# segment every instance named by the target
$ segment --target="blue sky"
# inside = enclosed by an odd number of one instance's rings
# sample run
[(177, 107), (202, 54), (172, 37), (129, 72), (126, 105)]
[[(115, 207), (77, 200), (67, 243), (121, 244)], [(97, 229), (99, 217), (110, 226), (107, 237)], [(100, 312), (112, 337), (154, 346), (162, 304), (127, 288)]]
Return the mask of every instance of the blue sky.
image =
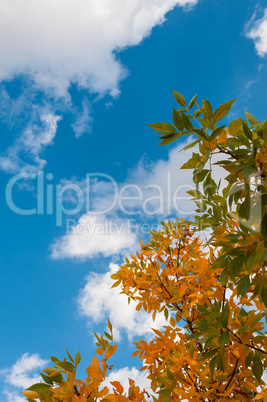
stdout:
[[(120, 378), (127, 377), (129, 369), (137, 379), (139, 374), (131, 368), (140, 364), (129, 356), (133, 348), (130, 342), (136, 336), (149, 336), (150, 318), (134, 314), (134, 305), (127, 310), (116, 291), (110, 292), (110, 274), (129, 252), (137, 251), (139, 238), (147, 238), (148, 229), (167, 217), (189, 215), (193, 205), (182, 199), (191, 184), (190, 173), (181, 175), (178, 169), (190, 155), (178, 153), (180, 144), (159, 148), (155, 134), (144, 124), (170, 120), (174, 102), (171, 89), (179, 90), (188, 100), (197, 92), (199, 99), (209, 99), (214, 106), (237, 97), (231, 117), (250, 111), (260, 120), (266, 118), (267, 66), (267, 10), (265, 2), (218, 0), (130, 0), (76, 1), (48, 0), (40, 7), (32, 0), (22, 7), (16, 0), (3, 0), (0, 6), (0, 27), (2, 40), (0, 44), (0, 118), (1, 138), (0, 171), (1, 192), (0, 201), (2, 220), (0, 264), (1, 270), (0, 312), (1, 326), (1, 400), (20, 402), (19, 391), (30, 383), (49, 355), (64, 356), (63, 343), (73, 354), (81, 348), (83, 369), (90, 360), (94, 349), (92, 331), (105, 329), (108, 316), (113, 323), (120, 350), (113, 360)], [(38, 192), (45, 199), (44, 213), (24, 215), (13, 212), (10, 197), (24, 211), (37, 207)], [(168, 205), (166, 183), (169, 176), (173, 192), (179, 186), (181, 198), (178, 208)], [(59, 213), (62, 202), (64, 208), (72, 210), (79, 205), (75, 214)], [(164, 192), (163, 200), (152, 201), (159, 188)], [(89, 208), (82, 202), (89, 188), (90, 192)], [(120, 194), (112, 207), (115, 196), (112, 180)], [(54, 210), (47, 213), (47, 196)], [(43, 176), (45, 189), (41, 192), (40, 181)], [(63, 192), (56, 201), (56, 189)]]

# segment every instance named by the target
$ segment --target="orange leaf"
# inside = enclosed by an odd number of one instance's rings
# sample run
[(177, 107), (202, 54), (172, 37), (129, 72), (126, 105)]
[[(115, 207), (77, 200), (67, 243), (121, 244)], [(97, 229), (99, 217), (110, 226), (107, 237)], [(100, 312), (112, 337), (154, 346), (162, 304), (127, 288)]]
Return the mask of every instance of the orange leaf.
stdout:
[(219, 134), (218, 140), (217, 138), (218, 143), (223, 144), (227, 142), (227, 134), (225, 130), (224, 129), (220, 135)]
[(123, 393), (124, 389), (120, 383), (121, 382), (115, 381), (111, 382), (110, 383), (116, 388), (117, 392), (119, 392), (121, 394)]
[(114, 346), (110, 346), (110, 348), (106, 351), (105, 356), (106, 360), (107, 360), (115, 353), (117, 349), (117, 345), (112, 345)]

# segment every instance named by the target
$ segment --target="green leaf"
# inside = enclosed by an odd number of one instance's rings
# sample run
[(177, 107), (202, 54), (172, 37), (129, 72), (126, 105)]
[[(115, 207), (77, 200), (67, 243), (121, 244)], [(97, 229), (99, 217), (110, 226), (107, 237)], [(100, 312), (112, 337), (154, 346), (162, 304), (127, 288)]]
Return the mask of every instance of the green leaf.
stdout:
[(224, 286), (226, 286), (228, 282), (228, 268), (226, 267), (221, 273), (220, 278), (221, 284)]
[[(205, 166), (205, 162), (202, 162), (194, 171), (194, 173), (193, 171), (194, 175), (198, 175), (198, 174), (202, 173), (203, 170)], [(209, 170), (208, 171), (209, 173)]]
[(172, 133), (174, 134), (169, 134), (159, 138), (162, 139), (162, 140), (159, 145), (160, 146), (169, 144), (173, 142), (178, 139), (181, 135), (180, 133)]
[(248, 291), (250, 287), (250, 280), (249, 275), (245, 275), (239, 282), (238, 280), (237, 291), (237, 296), (239, 296), (239, 295), (243, 298)]
[(56, 374), (58, 375), (54, 375), (50, 378), (52, 378), (54, 383), (61, 384), (63, 384), (65, 382), (64, 377), (60, 374)]
[(203, 118), (199, 117), (198, 119), (202, 124), (203, 126), (211, 130), (212, 130), (212, 124), (205, 118)]
[(170, 402), (171, 394), (170, 393), (166, 395), (160, 400), (163, 402)]
[(247, 119), (252, 125), (258, 123), (257, 119), (252, 115), (248, 112), (245, 111), (245, 114)]
[(224, 368), (223, 362), (221, 354), (218, 354), (217, 359), (217, 367), (223, 372), (225, 371)]
[(174, 97), (177, 103), (182, 106), (186, 106), (186, 101), (184, 97), (182, 96), (184, 95), (182, 95), (176, 91), (172, 90)]
[(250, 324), (250, 328), (254, 328), (257, 324), (264, 316), (264, 313), (258, 313), (251, 322)]
[(222, 323), (223, 327), (227, 328), (228, 324), (229, 317), (230, 313), (229, 304), (227, 303), (224, 307), (222, 311)]
[(253, 360), (254, 356), (254, 352), (252, 351), (250, 351), (247, 356), (245, 361), (245, 365), (246, 369), (248, 368)]
[(174, 107), (173, 108), (173, 121), (176, 127), (179, 131), (183, 131), (184, 127), (184, 124), (182, 119), (180, 115)]
[(197, 97), (197, 93), (190, 101), (188, 106), (188, 110), (190, 110), (195, 104)]
[(206, 360), (213, 357), (218, 351), (217, 347), (216, 349), (211, 350), (204, 354), (203, 356), (204, 360)]
[(81, 357), (80, 352), (79, 350), (75, 357), (75, 363), (76, 367), (77, 367), (81, 360)]
[(229, 133), (234, 136), (240, 131), (242, 124), (242, 119), (240, 118), (236, 120), (233, 120), (229, 125), (228, 130), (229, 128)]
[(203, 104), (202, 109), (203, 114), (208, 121), (211, 122), (212, 116), (212, 108), (210, 102), (206, 100), (203, 100), (202, 103)]
[(50, 385), (42, 383), (38, 383), (33, 385), (28, 388), (27, 389), (27, 390), (32, 391), (38, 392), (41, 391), (46, 390), (51, 387), (50, 386)]
[(230, 335), (228, 331), (226, 331), (222, 333), (218, 340), (218, 342), (221, 348), (224, 347), (224, 346), (229, 344), (230, 336)]
[(190, 345), (190, 353), (191, 357), (193, 357), (195, 350), (194, 344), (191, 342)]
[(170, 132), (174, 133), (176, 130), (174, 126), (168, 123), (157, 123), (153, 124), (148, 124), (146, 125), (157, 131)]
[(219, 355), (217, 355), (210, 361), (209, 366), (209, 367), (212, 377), (213, 377), (215, 367), (217, 360), (217, 356)]
[(213, 123), (215, 124), (228, 114), (235, 99), (232, 100), (227, 102), (226, 102), (221, 105), (217, 108), (213, 114)]
[(265, 307), (267, 307), (267, 289), (264, 287), (262, 287), (261, 293), (261, 297), (263, 304), (264, 302)]
[(187, 161), (181, 168), (182, 169), (191, 169), (196, 168), (197, 164), (201, 162), (201, 158), (199, 154), (193, 153), (193, 154), (192, 158)]
[(174, 374), (167, 368), (167, 375), (170, 380), (173, 381), (175, 378)]
[(247, 137), (242, 133), (238, 135), (239, 145), (238, 143), (239, 147), (241, 145), (245, 145), (249, 150), (251, 145), (251, 144), (249, 140), (248, 141)]
[(193, 132), (196, 133), (199, 138), (204, 140), (208, 140), (209, 138), (209, 137), (204, 131), (200, 129), (195, 128), (194, 127)]
[(40, 373), (45, 382), (50, 385), (53, 385), (53, 379), (50, 377), (42, 373)]
[(249, 220), (250, 217), (251, 203), (250, 197), (246, 197), (244, 201), (240, 206), (240, 207), (238, 211), (239, 215), (242, 218), (246, 218), (244, 219)]
[(163, 137), (161, 137), (159, 138), (163, 140), (159, 143), (159, 145), (157, 146), (161, 147), (162, 145), (166, 145), (170, 144), (175, 141), (179, 138), (181, 134), (179, 133), (175, 134), (172, 134), (166, 135)]
[(199, 143), (199, 139), (190, 144), (186, 145), (183, 149), (178, 152), (181, 152), (187, 150), (193, 147), (198, 143)]
[(218, 137), (224, 129), (225, 128), (225, 124), (224, 126), (221, 126), (215, 129), (212, 133), (209, 138), (211, 141)]
[(185, 128), (188, 132), (192, 132), (194, 127), (193, 126), (193, 125), (188, 117), (183, 112), (182, 114), (182, 120)]
[(65, 362), (59, 361), (58, 363), (57, 361), (57, 366), (58, 366), (62, 368), (68, 372), (73, 372), (74, 370), (74, 366), (73, 364), (69, 362)]
[(261, 219), (260, 230), (262, 235), (265, 240), (266, 240), (267, 236), (267, 214), (265, 211), (265, 213), (262, 220)]
[(195, 182), (199, 183), (203, 181), (209, 172), (209, 170), (207, 169), (203, 169), (205, 170), (201, 170), (198, 174), (197, 172), (195, 176), (196, 177), (196, 182), (194, 179), (194, 183)]
[(243, 122), (243, 130), (246, 137), (250, 140), (252, 140), (252, 133), (250, 129), (248, 127), (247, 122)]
[(74, 363), (74, 361), (72, 357), (64, 345), (63, 344), (64, 349), (65, 349), (70, 360), (70, 361)]
[(256, 354), (253, 360), (253, 364), (252, 369), (254, 375), (259, 383), (261, 382), (261, 378), (263, 374), (263, 369), (261, 360)]
[(253, 176), (255, 173), (255, 167), (253, 166), (249, 166), (243, 169), (243, 174), (246, 180), (249, 180), (251, 176)]
[(201, 109), (197, 109), (194, 113), (194, 117), (197, 118), (201, 115), (202, 112)]
[(169, 314), (168, 308), (165, 308), (164, 311), (164, 316), (167, 322)]

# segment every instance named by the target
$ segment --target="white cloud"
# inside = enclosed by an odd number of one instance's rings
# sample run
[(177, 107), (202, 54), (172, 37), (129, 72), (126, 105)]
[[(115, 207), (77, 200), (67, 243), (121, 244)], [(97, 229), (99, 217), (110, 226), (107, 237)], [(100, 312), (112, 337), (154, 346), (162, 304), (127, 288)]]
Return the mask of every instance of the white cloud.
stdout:
[(195, 147), (186, 151), (180, 152), (184, 146), (193, 141), (191, 136), (187, 141), (179, 144), (174, 148), (170, 150), (167, 160), (148, 161), (143, 159), (133, 168), (129, 170), (126, 180), (121, 183), (116, 182), (111, 176), (96, 173), (91, 175), (88, 179), (79, 180), (76, 178), (69, 180), (62, 180), (61, 185), (67, 189), (69, 184), (77, 186), (79, 190), (76, 195), (67, 191), (63, 191), (65, 200), (77, 205), (77, 197), (82, 193), (89, 193), (90, 202), (89, 211), (98, 213), (113, 214), (119, 211), (133, 218), (137, 215), (154, 217), (160, 216), (164, 217), (176, 212), (176, 214), (185, 217), (191, 214), (195, 208), (195, 204), (191, 201), (187, 191), (195, 188), (192, 178), (192, 170), (181, 170), (182, 165), (192, 156), (192, 152), (197, 152), (199, 148)]
[(72, 228), (71, 232), (60, 238), (52, 245), (52, 258), (57, 259), (69, 257), (70, 258), (93, 258), (100, 254), (106, 257), (122, 253), (123, 254), (129, 250), (135, 250), (137, 245), (138, 240), (136, 234), (132, 232), (130, 222), (126, 220), (123, 220), (115, 216), (108, 218), (104, 215), (97, 215), (83, 214), (78, 223)]
[(3, 393), (6, 397), (7, 402), (25, 402), (25, 397), (19, 396), (20, 395), (16, 392), (11, 392), (7, 390), (4, 390)]
[[(163, 219), (177, 217), (190, 220), (195, 213), (196, 206), (191, 196), (187, 192), (195, 189), (192, 174), (192, 169), (181, 170), (182, 165), (190, 159), (193, 152), (198, 152), (198, 145), (185, 151), (180, 152), (184, 146), (193, 141), (192, 135), (187, 141), (170, 150), (167, 160), (158, 160), (154, 162), (146, 162), (142, 160), (129, 173), (124, 183), (118, 183), (110, 176), (103, 177), (97, 175), (80, 181), (76, 178), (61, 181), (63, 201), (70, 203), (74, 210), (82, 199), (81, 195), (85, 194), (85, 198), (89, 194), (87, 201), (83, 203), (83, 208), (86, 203), (86, 211), (75, 225), (72, 231), (59, 239), (52, 245), (52, 258), (78, 257), (85, 258), (91, 258), (99, 254), (106, 256), (117, 254), (125, 254), (128, 250), (134, 252), (139, 238), (149, 235), (149, 230), (157, 230), (159, 226), (159, 221)], [(225, 180), (226, 172), (220, 165), (212, 165), (212, 176), (217, 183), (221, 180), (220, 192), (228, 184)], [(222, 157), (216, 154), (212, 159), (212, 163), (219, 161)], [(67, 191), (69, 185), (75, 186), (76, 192)], [(210, 236), (207, 231), (202, 236)], [(79, 214), (85, 211), (80, 207)], [(72, 222), (68, 219), (67, 224)]]
[[(11, 81), (17, 77), (23, 77), (22, 95), (11, 112), (9, 108), (7, 114), (11, 127), (14, 120), (23, 119), (29, 93), (32, 102), (44, 95), (50, 103), (51, 109), (58, 110), (58, 102), (65, 102), (65, 109), (73, 113), (77, 113), (76, 108), (71, 108), (71, 99), (68, 89), (74, 84), (80, 89), (84, 89), (101, 97), (106, 94), (116, 97), (120, 92), (120, 82), (128, 73), (117, 56), (119, 52), (127, 47), (136, 45), (149, 35), (153, 27), (164, 22), (166, 13), (177, 6), (191, 8), (199, 0), (116, 0), (48, 0), (42, 3), (32, 0), (27, 0), (26, 4), (18, 0), (1, 0), (0, 5), (0, 82), (6, 80)], [(12, 145), (5, 151), (0, 160), (0, 169), (6, 172), (15, 173), (26, 169), (31, 171), (43, 168), (46, 162), (36, 152), (33, 141), (38, 143), (41, 154), (47, 145), (52, 143), (51, 138), (49, 142), (44, 142), (43, 131), (47, 132), (45, 124), (49, 124), (51, 135), (55, 136), (58, 118), (53, 111), (50, 115), (53, 122), (41, 122), (45, 119), (43, 111), (39, 107), (40, 116), (41, 123), (38, 128), (33, 118)], [(90, 132), (92, 120), (89, 102), (84, 100), (81, 111), (72, 126), (76, 136), (80, 136), (85, 132)], [(7, 103), (7, 98), (2, 91), (0, 98), (1, 106)]]
[(165, 14), (176, 6), (193, 6), (198, 0), (121, 0), (56, 0), (48, 0), (42, 3), (31, 0), (23, 3), (19, 0), (2, 0), (0, 4), (0, 51), (1, 55), (0, 70), (0, 80), (11, 79), (19, 74), (27, 74), (34, 80), (37, 86), (43, 89), (53, 89), (56, 96), (65, 96), (71, 83), (76, 83), (81, 87), (97, 93), (109, 92), (115, 97), (118, 93), (118, 83), (127, 74), (116, 55), (120, 49), (139, 44), (151, 31), (153, 27), (163, 22)]
[(121, 336), (121, 332), (126, 332), (129, 339), (137, 335), (152, 337), (152, 332), (151, 328), (160, 328), (166, 322), (163, 316), (159, 315), (154, 322), (149, 314), (143, 311), (135, 311), (136, 303), (132, 301), (129, 305), (127, 295), (120, 295), (120, 287), (114, 288), (110, 288), (115, 282), (109, 277), (119, 269), (118, 265), (111, 263), (107, 272), (102, 274), (91, 272), (86, 279), (86, 285), (80, 292), (78, 300), (79, 309), (81, 314), (89, 319), (89, 322), (98, 323), (104, 321), (109, 318), (113, 326), (114, 334), (114, 338), (119, 340)]
[(32, 115), (32, 119), (23, 130), (21, 135), (15, 139), (14, 143), (0, 156), (0, 169), (8, 173), (16, 173), (25, 171), (29, 172), (42, 170), (46, 164), (46, 161), (40, 157), (47, 146), (52, 144), (56, 134), (58, 122), (60, 121), (61, 117), (56, 115), (45, 109), (37, 108), (36, 113)]
[(26, 389), (34, 383), (40, 381), (41, 376), (40, 378), (39, 374), (33, 373), (42, 368), (48, 362), (40, 358), (38, 354), (29, 355), (28, 353), (24, 353), (21, 358), (16, 361), (12, 367), (1, 371), (1, 374), (4, 375), (6, 383), (15, 387)]
[(86, 183), (86, 179), (79, 182), (76, 178), (70, 181), (62, 180), (62, 197), (74, 205), (78, 205), (75, 194), (66, 190), (70, 184), (75, 185), (78, 190), (76, 195), (81, 200), (80, 195), (90, 190), (91, 209), (82, 215), (77, 223), (71, 229), (67, 228), (67, 234), (56, 240), (52, 246), (52, 255), (53, 259), (66, 258), (91, 258), (101, 254), (106, 257), (118, 254), (124, 254), (128, 251), (134, 252), (138, 243), (138, 239), (144, 235), (148, 235), (149, 230), (157, 228), (157, 220), (173, 215), (185, 218), (193, 214), (195, 207), (194, 203), (186, 192), (195, 188), (192, 178), (192, 170), (180, 170), (180, 167), (192, 156), (192, 149), (185, 152), (179, 152), (186, 145), (184, 143), (171, 150), (166, 161), (162, 160), (146, 164), (142, 161), (129, 174), (125, 183), (116, 183), (113, 178), (108, 177), (109, 182), (101, 177)]
[(0, 371), (0, 375), (4, 376), (4, 380), (7, 385), (3, 392), (8, 402), (21, 402), (25, 401), (25, 398), (20, 396), (16, 389), (16, 388), (21, 390), (19, 391), (23, 391), (35, 383), (40, 382), (41, 378), (39, 372), (49, 361), (44, 360), (37, 354), (31, 354), (25, 353), (9, 368)]
[(256, 11), (254, 14), (251, 20), (247, 26), (247, 37), (253, 39), (254, 41), (256, 50), (258, 54), (262, 57), (266, 55), (267, 53), (267, 7), (264, 11), (264, 14), (262, 18), (256, 18)]
[(194, 212), (195, 206), (187, 192), (195, 188), (192, 178), (192, 170), (181, 170), (182, 165), (192, 156), (192, 152), (196, 151), (196, 147), (183, 152), (180, 152), (183, 147), (193, 140), (191, 136), (190, 140), (179, 144), (174, 148), (169, 151), (167, 160), (158, 160), (154, 162), (147, 163), (141, 160), (135, 169), (130, 173), (126, 184), (135, 184), (141, 189), (143, 196), (142, 202), (131, 202), (132, 206), (142, 208), (142, 213), (151, 216), (155, 215), (166, 216), (175, 213), (179, 216), (186, 217)]
[(91, 125), (92, 123), (91, 110), (89, 102), (85, 97), (82, 104), (82, 110), (78, 115), (75, 121), (72, 125), (75, 135), (77, 138), (81, 136), (83, 134), (87, 132), (87, 133), (91, 133), (92, 130)]

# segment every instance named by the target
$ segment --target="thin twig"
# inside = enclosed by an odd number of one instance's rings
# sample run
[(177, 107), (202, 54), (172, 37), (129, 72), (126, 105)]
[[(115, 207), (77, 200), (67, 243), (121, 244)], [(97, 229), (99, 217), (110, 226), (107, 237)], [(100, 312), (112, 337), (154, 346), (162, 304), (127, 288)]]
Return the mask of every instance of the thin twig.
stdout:
[(237, 359), (235, 365), (234, 369), (228, 382), (226, 385), (225, 389), (224, 391), (226, 392), (236, 372), (236, 370), (238, 363), (239, 359)]

